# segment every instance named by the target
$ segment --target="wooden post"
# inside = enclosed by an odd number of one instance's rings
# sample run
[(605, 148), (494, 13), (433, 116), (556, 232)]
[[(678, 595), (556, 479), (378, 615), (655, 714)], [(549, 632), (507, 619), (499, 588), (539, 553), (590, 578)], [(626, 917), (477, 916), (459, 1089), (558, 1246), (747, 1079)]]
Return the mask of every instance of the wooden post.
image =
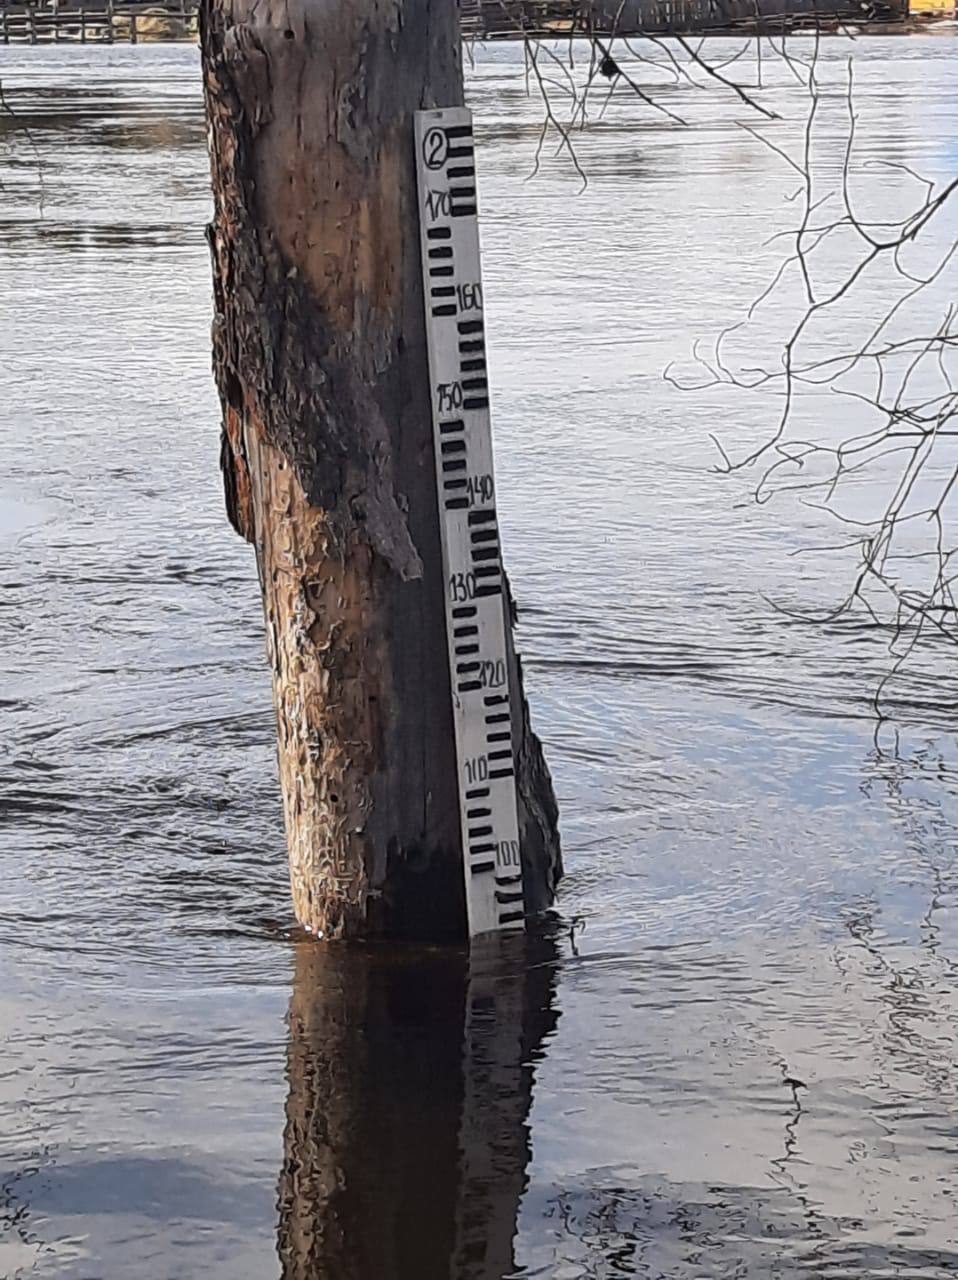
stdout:
[(33, 4), (29, 4), (27, 11), (29, 28), (30, 45), (37, 45), (37, 35), (36, 12)]
[(81, 7), (79, 16), (80, 20), (80, 37), (82, 45), (86, 43), (86, 12), (84, 7)]
[(111, 45), (114, 41), (114, 0), (107, 0), (106, 8), (107, 42)]
[[(422, 293), (413, 135), (414, 111), (463, 101), (457, 0), (203, 0), (201, 34), (215, 210), (210, 233), (214, 279), (214, 363), (223, 409), (222, 462), (229, 518), (256, 549), (268, 633), (294, 908), (302, 925), (327, 937), (373, 933), (462, 936), (465, 930), (461, 845)], [(553, 788), (522, 695), (520, 667), (513, 653), (510, 670), (526, 908), (532, 913), (548, 907), (561, 870)]]
[(0, 5), (0, 32), (2, 35), (4, 45), (9, 45), (10, 41), (9, 35), (8, 16), (8, 12), (6, 4)]
[(137, 44), (137, 16), (135, 10), (131, 10), (129, 15), (130, 29), (130, 44)]

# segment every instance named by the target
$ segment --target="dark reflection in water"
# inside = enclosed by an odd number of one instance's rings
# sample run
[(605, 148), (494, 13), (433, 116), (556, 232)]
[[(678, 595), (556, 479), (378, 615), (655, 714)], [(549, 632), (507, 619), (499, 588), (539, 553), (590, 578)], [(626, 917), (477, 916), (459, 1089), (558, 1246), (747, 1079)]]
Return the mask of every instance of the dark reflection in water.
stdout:
[(860, 1219), (837, 1219), (816, 1209), (809, 1199), (747, 1187), (691, 1183), (674, 1185), (662, 1179), (648, 1178), (617, 1185), (613, 1179), (598, 1186), (565, 1187), (547, 1208), (567, 1239), (567, 1256), (578, 1258), (572, 1276), (608, 1280), (618, 1276), (696, 1276), (713, 1280), (734, 1280), (745, 1275), (777, 1280), (886, 1280), (945, 1280), (958, 1273), (958, 1252), (923, 1248), (920, 1244), (858, 1245), (846, 1239), (862, 1229)]
[(279, 1253), (284, 1280), (384, 1280), (385, 1276), (436, 1280), (492, 1280), (512, 1273), (519, 1201), (526, 1187), (530, 1147), (528, 1122), (535, 1064), (558, 1021), (554, 1006), (557, 953), (553, 940), (543, 937), (476, 949), (470, 958), (456, 951), (325, 950), (307, 942), (297, 947), (289, 1018), (288, 1099), (280, 1193)]

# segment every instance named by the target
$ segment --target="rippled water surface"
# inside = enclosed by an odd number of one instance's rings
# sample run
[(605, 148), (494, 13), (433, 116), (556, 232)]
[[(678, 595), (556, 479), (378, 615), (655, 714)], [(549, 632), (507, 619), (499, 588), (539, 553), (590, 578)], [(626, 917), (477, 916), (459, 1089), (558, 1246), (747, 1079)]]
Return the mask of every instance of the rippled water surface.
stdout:
[[(16, 120), (0, 115), (2, 791), (0, 795), (0, 1274), (92, 1280), (127, 1276), (384, 1280), (618, 1277), (943, 1277), (958, 1274), (958, 863), (958, 683), (951, 655), (928, 654), (898, 688), (890, 736), (876, 752), (868, 699), (888, 660), (884, 633), (861, 622), (808, 626), (770, 606), (831, 603), (850, 562), (791, 552), (830, 540), (819, 514), (786, 499), (754, 507), (747, 477), (719, 480), (709, 432), (746, 447), (768, 430), (768, 412), (749, 398), (675, 390), (662, 369), (743, 311), (775, 265), (768, 237), (793, 220), (788, 170), (735, 121), (753, 118), (718, 85), (695, 94), (648, 67), (640, 75), (691, 121), (684, 130), (620, 93), (578, 143), (588, 190), (548, 143), (539, 175), (529, 182), (540, 115), (517, 49), (480, 50), (469, 83), (482, 130), (481, 187), (504, 544), (520, 601), (530, 695), (560, 793), (567, 866), (557, 936), (491, 954), (316, 948), (295, 934), (288, 901), (269, 689), (252, 555), (225, 524), (218, 471), (218, 409), (209, 372), (208, 180), (196, 49), (146, 47), (0, 49), (0, 81)], [(896, 180), (864, 161), (905, 160), (938, 179), (958, 168), (958, 57), (951, 37), (830, 42), (822, 54), (832, 71), (855, 56), (867, 198), (893, 200)], [(803, 96), (785, 69), (766, 66), (779, 143), (800, 141)], [(823, 115), (823, 142), (840, 163), (843, 113), (837, 97)]]

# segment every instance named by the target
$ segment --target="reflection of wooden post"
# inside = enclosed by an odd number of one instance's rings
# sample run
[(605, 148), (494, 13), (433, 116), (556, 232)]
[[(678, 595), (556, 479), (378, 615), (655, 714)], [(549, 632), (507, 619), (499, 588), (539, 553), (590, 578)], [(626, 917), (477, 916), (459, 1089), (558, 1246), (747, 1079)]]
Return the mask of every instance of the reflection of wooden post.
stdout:
[(33, 4), (30, 4), (27, 9), (29, 29), (30, 45), (37, 45), (37, 33), (36, 12)]
[(0, 33), (2, 36), (4, 45), (9, 45), (8, 13), (6, 3), (0, 6)]
[(111, 45), (114, 41), (114, 0), (107, 0), (106, 10), (107, 18), (107, 42)]
[(137, 17), (135, 9), (130, 11), (130, 44), (137, 44)]
[(514, 1241), (518, 1207), (527, 1185), (526, 1167), (531, 1156), (527, 1123), (533, 1093), (533, 1061), (559, 1017), (553, 1010), (558, 955), (553, 941), (535, 937), (506, 946), (494, 943), (473, 948), (466, 989), (463, 1046), (463, 1100), (460, 1121), (455, 1247), (448, 1280), (480, 1280), (512, 1274), (515, 1270)]
[(80, 34), (81, 44), (86, 44), (86, 13), (85, 8), (81, 7), (80, 12)]
[(297, 950), (289, 1023), (287, 1119), (280, 1181), (278, 1249), (284, 1280), (491, 1280), (513, 1270), (513, 1243), (529, 1152), (526, 1124), (532, 1096), (531, 1059), (557, 1021), (551, 1007), (555, 953), (550, 944), (512, 938), (507, 949), (492, 948), (478, 976), (471, 978), (465, 957), (454, 952), (366, 953), (302, 944)]
[[(328, 936), (372, 932), (461, 935), (465, 930), (460, 831), (424, 321), (413, 139), (413, 114), (419, 107), (463, 101), (456, 0), (207, 0), (200, 15), (216, 216), (211, 231), (215, 297), (214, 360), (224, 416), (222, 461), (229, 513), (236, 529), (255, 544), (267, 624), (294, 905), (301, 923)], [(518, 665), (513, 659), (514, 721), (527, 908), (548, 906), (560, 870), (552, 786), (522, 700)]]

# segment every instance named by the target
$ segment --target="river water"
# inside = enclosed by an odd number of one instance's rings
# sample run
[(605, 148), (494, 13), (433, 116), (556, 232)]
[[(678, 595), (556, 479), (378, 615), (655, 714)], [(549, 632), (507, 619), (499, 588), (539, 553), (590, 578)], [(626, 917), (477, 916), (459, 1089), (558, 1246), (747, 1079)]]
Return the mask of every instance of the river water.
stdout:
[[(769, 236), (792, 223), (794, 174), (735, 121), (760, 123), (718, 83), (696, 92), (641, 64), (633, 74), (690, 122), (683, 129), (620, 90), (578, 142), (587, 190), (551, 138), (530, 181), (540, 114), (516, 47), (478, 50), (469, 85), (482, 136), (480, 178), (503, 541), (519, 602), (530, 699), (559, 790), (567, 872), (552, 936), (475, 954), (316, 947), (296, 933), (289, 909), (268, 680), (253, 560), (224, 519), (218, 470), (218, 410), (209, 370), (208, 180), (196, 49), (143, 46), (0, 49), (0, 82), (15, 119), (0, 117), (2, 795), (0, 799), (0, 1275), (92, 1280), (132, 1276), (373, 1280), (507, 1277), (943, 1277), (958, 1274), (958, 752), (958, 682), (951, 656), (929, 651), (900, 685), (877, 748), (870, 699), (888, 662), (887, 633), (863, 620), (810, 626), (770, 604), (821, 608), (837, 598), (854, 560), (813, 550), (835, 537), (824, 516), (787, 496), (757, 508), (748, 497), (754, 477), (718, 478), (710, 432), (744, 449), (769, 432), (768, 406), (745, 394), (675, 389), (662, 369), (741, 314), (775, 265)], [(875, 208), (896, 197), (898, 177), (873, 161), (905, 161), (938, 180), (958, 169), (958, 47), (945, 37), (828, 41), (821, 56), (835, 86), (851, 52), (860, 107), (861, 180)], [(788, 69), (766, 58), (764, 99), (784, 117), (769, 136), (799, 146), (806, 102)], [(835, 89), (819, 143), (840, 169), (843, 109)], [(753, 54), (727, 70), (755, 80)]]

